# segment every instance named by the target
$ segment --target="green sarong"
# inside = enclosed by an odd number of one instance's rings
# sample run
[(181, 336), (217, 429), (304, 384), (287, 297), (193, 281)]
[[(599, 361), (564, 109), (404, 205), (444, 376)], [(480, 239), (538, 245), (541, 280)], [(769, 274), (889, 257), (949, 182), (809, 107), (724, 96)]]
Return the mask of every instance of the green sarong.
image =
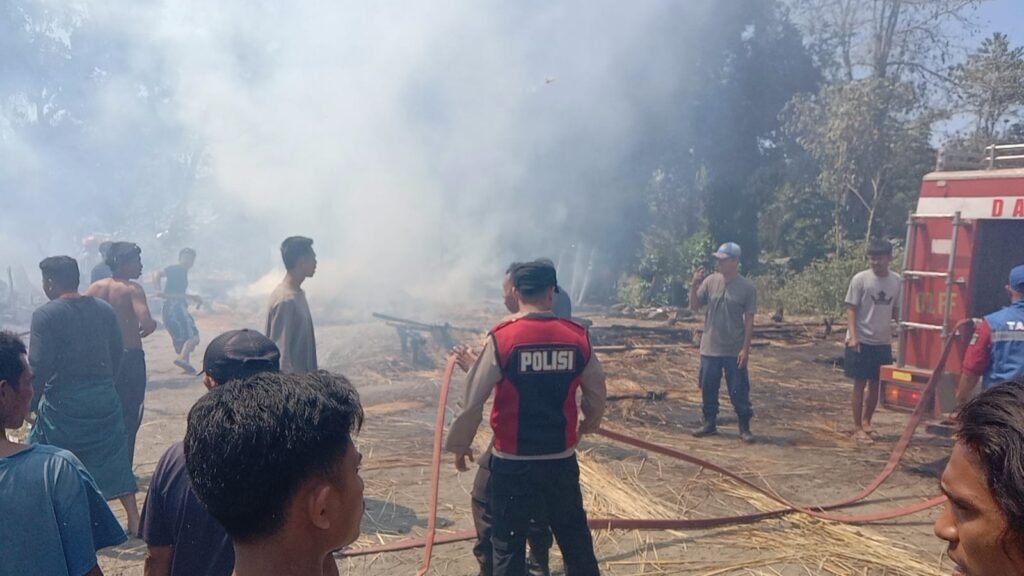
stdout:
[(122, 407), (111, 378), (48, 387), (44, 392), (38, 408), (37, 419), (28, 438), (29, 444), (46, 444), (69, 450), (81, 461), (96, 483), (104, 497), (108, 500), (137, 492), (137, 484), (129, 462), (128, 441)]

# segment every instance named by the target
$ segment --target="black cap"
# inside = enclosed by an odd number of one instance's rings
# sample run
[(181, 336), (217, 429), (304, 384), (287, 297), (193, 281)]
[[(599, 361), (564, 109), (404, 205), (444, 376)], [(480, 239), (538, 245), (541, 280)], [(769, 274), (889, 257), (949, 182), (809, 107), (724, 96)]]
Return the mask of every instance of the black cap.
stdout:
[(550, 287), (557, 287), (557, 277), (555, 268), (551, 263), (538, 260), (531, 262), (523, 263), (514, 268), (511, 274), (511, 278), (513, 286), (520, 291), (531, 292), (537, 292)]
[(274, 342), (259, 332), (247, 329), (241, 329), (223, 333), (212, 340), (206, 349), (203, 360), (203, 371), (219, 384), (223, 384), (231, 380), (245, 378), (257, 373), (280, 371), (280, 351)]

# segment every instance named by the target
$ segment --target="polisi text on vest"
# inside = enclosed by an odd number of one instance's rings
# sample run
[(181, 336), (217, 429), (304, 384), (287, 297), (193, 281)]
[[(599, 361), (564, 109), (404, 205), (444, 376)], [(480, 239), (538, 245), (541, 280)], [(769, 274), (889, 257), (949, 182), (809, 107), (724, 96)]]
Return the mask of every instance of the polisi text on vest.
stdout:
[(554, 349), (552, 350), (524, 350), (519, 353), (519, 373), (554, 372), (574, 371), (576, 354), (574, 349)]

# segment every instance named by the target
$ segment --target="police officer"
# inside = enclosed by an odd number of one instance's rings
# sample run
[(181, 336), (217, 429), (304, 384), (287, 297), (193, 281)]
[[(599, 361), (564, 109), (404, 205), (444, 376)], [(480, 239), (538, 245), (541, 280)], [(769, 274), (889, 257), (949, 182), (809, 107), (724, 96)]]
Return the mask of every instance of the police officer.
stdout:
[[(492, 523), (493, 574), (500, 576), (526, 574), (525, 541), (531, 518), (547, 518), (561, 550), (568, 576), (586, 576), (600, 574), (581, 496), (575, 449), (580, 435), (597, 431), (605, 407), (605, 381), (601, 366), (592, 351), (586, 329), (570, 321), (558, 318), (551, 312), (558, 280), (551, 264), (537, 261), (518, 265), (509, 274), (520, 316), (500, 324), (490, 332), (486, 345), (469, 372), (466, 391), (448, 435), (445, 448), (456, 455), (456, 469), (467, 471), (466, 458), (472, 460), (472, 443), (482, 418), (483, 407), (493, 390), (495, 396), (490, 420), (494, 433), (489, 492)], [(576, 391), (582, 389), (582, 404), (577, 408)]]
[[(477, 532), (477, 540), (472, 550), (480, 566), (480, 576), (492, 576), (493, 572), (492, 545), (491, 541), (492, 517), (490, 510), (490, 470), (491, 454), (488, 449), (479, 457), (479, 465), (471, 493), (471, 509), (475, 528)], [(545, 519), (533, 518), (527, 535), (528, 551), (527, 567), (529, 576), (550, 576), (549, 551), (553, 543), (552, 534)], [(506, 270), (502, 285), (505, 305), (510, 315), (505, 317), (504, 322), (520, 316), (519, 304), (515, 295), (511, 274), (520, 263), (514, 262)], [(456, 346), (452, 351), (463, 371), (468, 371), (480, 355), (481, 349), (473, 349), (467, 346)], [(558, 318), (571, 319), (571, 302), (560, 302), (560, 297), (569, 300), (568, 296), (560, 287), (553, 305), (553, 312)], [(550, 260), (542, 259), (540, 260), (554, 266)]]
[(996, 383), (1024, 378), (1024, 265), (1019, 265), (1011, 270), (1007, 287), (1011, 302), (1010, 306), (988, 315), (978, 324), (970, 345), (967, 350), (962, 365), (963, 370), (956, 394), (958, 405), (964, 404), (981, 379), (982, 389), (986, 390)]

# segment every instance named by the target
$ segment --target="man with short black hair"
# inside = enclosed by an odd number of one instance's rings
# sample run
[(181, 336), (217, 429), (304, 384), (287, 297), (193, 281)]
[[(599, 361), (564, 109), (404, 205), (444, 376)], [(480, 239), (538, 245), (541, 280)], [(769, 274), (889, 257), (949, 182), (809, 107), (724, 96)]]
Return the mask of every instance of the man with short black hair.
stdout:
[(1006, 289), (1011, 301), (1009, 306), (986, 316), (976, 327), (971, 343), (964, 356), (963, 369), (956, 396), (959, 404), (963, 404), (980, 381), (982, 381), (982, 389), (986, 390), (998, 382), (1024, 379), (1024, 264), (1013, 268), (1010, 272)]
[[(567, 574), (582, 576), (599, 574), (579, 484), (579, 469), (574, 450), (581, 435), (597, 431), (604, 411), (605, 377), (591, 347), (586, 329), (570, 321), (555, 317), (551, 310), (557, 283), (556, 271), (548, 263), (534, 262), (517, 265), (509, 274), (520, 315), (495, 327), (470, 371), (466, 391), (445, 443), (446, 450), (455, 453), (457, 470), (468, 471), (466, 459), (472, 460), (472, 443), (481, 421), (483, 407), (493, 390), (495, 395), (490, 421), (495, 434), (490, 467), (490, 503), (492, 519), (493, 574), (500, 576), (526, 573), (526, 536), (531, 519), (546, 518), (561, 548)], [(580, 422), (575, 394), (582, 389), (582, 418)]]
[[(190, 412), (184, 446), (187, 467), (196, 495), (231, 538), (235, 551), (235, 576), (253, 576), (289, 574), (322, 575), (334, 551), (358, 539), (363, 511), (363, 484), (358, 472), (361, 457), (352, 440), (352, 434), (360, 429), (364, 415), (357, 394), (342, 377), (328, 382), (323, 375), (264, 373), (216, 387), (197, 402)], [(343, 389), (334, 394), (324, 391), (327, 385)]]
[(868, 247), (869, 269), (856, 274), (851, 281), (845, 301), (847, 306), (847, 337), (844, 361), (844, 373), (855, 382), (852, 401), (855, 440), (868, 444), (873, 443), (871, 421), (878, 402), (880, 386), (880, 370), (882, 366), (892, 363), (892, 320), (898, 318), (902, 289), (902, 278), (896, 273), (891, 271), (892, 245), (885, 240), (872, 240)]
[[(194, 303), (197, 308), (203, 303), (200, 297), (187, 293), (189, 282), (188, 275), (196, 260), (196, 251), (191, 248), (183, 248), (179, 254), (179, 263), (167, 267), (155, 274), (154, 283), (159, 294), (164, 300), (162, 315), (163, 323), (171, 337), (173, 346), (178, 356), (173, 362), (187, 374), (194, 375), (196, 372), (190, 361), (191, 354), (199, 344), (199, 333), (194, 319), (188, 310), (189, 303)], [(166, 286), (162, 283), (166, 279)]]
[(137, 433), (142, 422), (147, 378), (145, 356), (141, 340), (153, 333), (158, 325), (151, 314), (143, 287), (135, 281), (142, 275), (141, 247), (129, 242), (114, 242), (108, 251), (106, 262), (110, 266), (113, 276), (92, 284), (87, 291), (87, 295), (103, 299), (111, 305), (118, 319), (125, 348), (115, 380), (116, 388), (122, 404), (124, 418), (129, 440), (129, 460), (133, 463)]
[(281, 246), (282, 258), (287, 271), (285, 277), (271, 295), (265, 333), (277, 344), (281, 352), (281, 371), (291, 373), (313, 372), (318, 369), (314, 326), (305, 292), (301, 289), (303, 282), (315, 274), (317, 263), (316, 255), (312, 247), (313, 240), (302, 236), (294, 236), (285, 239)]
[(77, 262), (66, 255), (45, 258), (40, 264), (43, 290), (50, 301), (35, 311), (32, 316), (30, 361), (38, 382), (34, 399), (37, 418), (28, 439), (30, 444), (48, 444), (71, 451), (85, 466), (107, 500), (119, 499), (126, 511), (128, 531), (133, 534), (138, 533), (139, 515), (136, 498), (137, 484), (130, 465), (128, 438), (121, 404), (113, 381), (123, 354), (122, 334), (115, 314), (108, 302), (79, 294), (80, 273)]
[[(195, 494), (186, 467), (183, 442), (176, 442), (164, 454), (155, 468), (142, 514), (142, 538), (147, 544), (146, 572), (148, 576), (190, 576), (194, 574), (209, 576), (230, 576), (234, 566), (234, 551), (230, 540), (219, 523), (210, 516)], [(279, 371), (280, 355), (276, 345), (261, 333), (250, 330), (231, 330), (213, 339), (207, 347), (203, 360), (204, 384), (209, 391), (230, 381), (241, 380), (258, 373)]]
[(750, 429), (753, 410), (750, 400), (750, 387), (748, 367), (757, 303), (756, 286), (739, 273), (741, 249), (737, 243), (727, 242), (712, 254), (716, 264), (716, 272), (705, 278), (705, 271), (703, 267), (697, 269), (690, 286), (689, 305), (692, 312), (699, 312), (702, 307), (706, 307), (704, 329), (701, 338), (699, 383), (702, 393), (703, 426), (692, 433), (696, 438), (717, 434), (717, 420), (721, 379), (724, 373), (729, 397), (738, 418), (740, 437), (744, 442), (752, 443), (755, 439)]
[(40, 574), (59, 576), (103, 576), (96, 557), (96, 550), (123, 543), (127, 538), (87, 471), (71, 452), (48, 445), (26, 445), (9, 440), (5, 431), (20, 428), (30, 411), (33, 394), (32, 373), (24, 343), (12, 332), (0, 331), (0, 520), (4, 528), (0, 543), (0, 573), (7, 575)]

